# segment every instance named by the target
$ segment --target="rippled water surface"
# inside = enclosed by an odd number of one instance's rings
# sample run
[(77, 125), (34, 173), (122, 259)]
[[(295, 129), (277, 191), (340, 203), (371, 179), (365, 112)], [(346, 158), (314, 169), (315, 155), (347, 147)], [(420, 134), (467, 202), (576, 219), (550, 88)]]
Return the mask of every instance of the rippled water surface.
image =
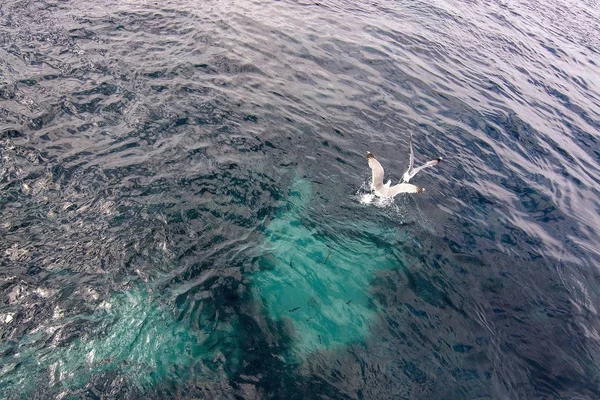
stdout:
[[(94, 398), (573, 399), (600, 399), (600, 142), (600, 6), (596, 1), (479, 0), (373, 1), (155, 1), (6, 0), (0, 6), (0, 399)], [(373, 151), (386, 169), (386, 176), (397, 182), (408, 163), (408, 134), (413, 134), (418, 162), (441, 156), (441, 165), (423, 171), (411, 181), (427, 189), (420, 195), (401, 195), (388, 205), (362, 202), (370, 175), (365, 154)]]

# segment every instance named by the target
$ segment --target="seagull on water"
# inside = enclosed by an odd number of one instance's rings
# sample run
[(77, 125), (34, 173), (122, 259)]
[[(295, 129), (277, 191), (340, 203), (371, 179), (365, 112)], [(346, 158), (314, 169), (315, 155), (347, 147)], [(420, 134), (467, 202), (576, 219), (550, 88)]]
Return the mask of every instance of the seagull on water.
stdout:
[(437, 165), (443, 159), (439, 157), (435, 160), (430, 161), (419, 167), (414, 168), (414, 153), (411, 133), (410, 140), (410, 158), (408, 170), (404, 174), (401, 183), (391, 186), (391, 179), (385, 185), (383, 182), (384, 170), (380, 163), (375, 158), (372, 153), (367, 152), (367, 158), (369, 166), (372, 170), (372, 188), (376, 196), (383, 197), (392, 198), (400, 193), (420, 193), (424, 192), (424, 188), (408, 183), (418, 172), (425, 168)]
[(383, 197), (392, 198), (400, 193), (420, 193), (424, 191), (424, 188), (407, 183), (400, 183), (391, 187), (391, 179), (384, 186), (383, 181), (384, 170), (380, 163), (376, 160), (372, 153), (367, 152), (367, 157), (369, 166), (372, 170), (372, 188), (376, 196)]

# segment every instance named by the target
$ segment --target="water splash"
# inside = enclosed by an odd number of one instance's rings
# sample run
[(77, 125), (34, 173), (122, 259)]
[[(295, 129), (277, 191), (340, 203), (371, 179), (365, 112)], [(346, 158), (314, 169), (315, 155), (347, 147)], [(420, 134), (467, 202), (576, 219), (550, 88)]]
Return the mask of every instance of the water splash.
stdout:
[(376, 196), (372, 192), (370, 188), (371, 186), (370, 182), (365, 181), (357, 191), (355, 196), (360, 204), (367, 205), (373, 205), (379, 208), (385, 208), (389, 207), (394, 206), (394, 198), (384, 198)]

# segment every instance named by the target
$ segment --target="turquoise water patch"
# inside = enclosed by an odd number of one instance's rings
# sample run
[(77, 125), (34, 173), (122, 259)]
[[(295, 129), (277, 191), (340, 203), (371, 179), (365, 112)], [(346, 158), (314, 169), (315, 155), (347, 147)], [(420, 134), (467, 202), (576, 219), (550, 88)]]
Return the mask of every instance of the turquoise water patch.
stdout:
[[(141, 288), (114, 294), (110, 299), (100, 302), (92, 315), (87, 317), (90, 333), (73, 340), (69, 344), (43, 350), (37, 348), (44, 343), (47, 332), (42, 331), (32, 334), (21, 342), (23, 351), (16, 356), (14, 365), (4, 366), (0, 379), (0, 384), (11, 396), (25, 397), (43, 382), (50, 392), (68, 394), (86, 387), (95, 378), (108, 383), (113, 379), (128, 382), (129, 387), (142, 393), (165, 380), (186, 381), (191, 377), (211, 379), (218, 375), (219, 363), (212, 362), (222, 349), (230, 355), (236, 344), (222, 339), (222, 326), (218, 332), (205, 332), (201, 329), (190, 329), (183, 323), (175, 319), (172, 312), (147, 289)], [(60, 329), (53, 329), (51, 322), (44, 330), (54, 335)]]
[(253, 275), (253, 295), (263, 306), (270, 318), (285, 325), (292, 339), (292, 352), (299, 357), (324, 349), (330, 349), (363, 340), (377, 320), (379, 305), (370, 295), (370, 284), (378, 270), (395, 268), (402, 263), (402, 255), (395, 250), (393, 243), (397, 242), (398, 230), (380, 227), (373, 222), (356, 220), (323, 222), (324, 230), (318, 221), (311, 221), (307, 216), (312, 196), (311, 182), (298, 178), (290, 189), (287, 209), (272, 221), (265, 230), (265, 242), (258, 262), (260, 271)]

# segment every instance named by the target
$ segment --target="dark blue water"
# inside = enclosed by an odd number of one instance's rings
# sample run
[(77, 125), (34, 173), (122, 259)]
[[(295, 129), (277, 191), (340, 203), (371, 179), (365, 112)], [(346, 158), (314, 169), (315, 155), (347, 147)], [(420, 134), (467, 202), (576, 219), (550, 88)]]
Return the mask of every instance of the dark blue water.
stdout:
[[(0, 399), (194, 398), (467, 399), (600, 399), (600, 270), (600, 10), (595, 0), (569, 1), (304, 1), (27, 1), (7, 0), (0, 8)], [(396, 196), (394, 204), (383, 208), (359, 202), (370, 175), (365, 152), (376, 153), (390, 179), (399, 180), (408, 163), (408, 137), (412, 133), (419, 162), (442, 156), (444, 161), (411, 180), (426, 189), (424, 194)]]

